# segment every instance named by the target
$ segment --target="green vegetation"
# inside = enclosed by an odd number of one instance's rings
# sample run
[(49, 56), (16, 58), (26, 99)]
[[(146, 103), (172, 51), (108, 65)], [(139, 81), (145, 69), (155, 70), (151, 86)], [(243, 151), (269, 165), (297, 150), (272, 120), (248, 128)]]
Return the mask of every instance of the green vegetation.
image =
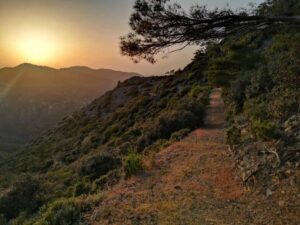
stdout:
[[(207, 72), (211, 83), (222, 87), (227, 110), (227, 120), (231, 128), (227, 130), (227, 141), (231, 146), (235, 154), (239, 161), (242, 173), (247, 174), (256, 171), (265, 184), (270, 178), (269, 174), (279, 173), (288, 165), (296, 166), (300, 159), (297, 149), (299, 149), (299, 121), (295, 119), (290, 124), (292, 118), (298, 118), (300, 106), (299, 54), (300, 50), (300, 44), (299, 26), (282, 26), (278, 25), (263, 32), (259, 31), (253, 32), (238, 38), (230, 38), (222, 45), (209, 47), (212, 55)], [(260, 164), (259, 168), (254, 166)]]
[(189, 129), (184, 129), (180, 130), (176, 132), (174, 132), (171, 136), (170, 140), (173, 141), (178, 141), (182, 139), (190, 133), (192, 131)]
[[(229, 39), (221, 45), (211, 45), (206, 55), (200, 52), (196, 54), (193, 62), (184, 69), (171, 76), (142, 78), (136, 77), (119, 84), (117, 88), (107, 93), (83, 109), (64, 119), (59, 126), (34, 142), (15, 157), (1, 162), (1, 193), (0, 201), (1, 221), (8, 221), (12, 224), (84, 224), (82, 214), (94, 206), (81, 202), (81, 198), (91, 198), (122, 178), (140, 174), (145, 168), (143, 161), (146, 157), (175, 141), (181, 140), (190, 132), (202, 125), (211, 85), (221, 86), (226, 105), (228, 122), (231, 128), (227, 132), (227, 140), (230, 145), (235, 147), (235, 154), (247, 156), (248, 152), (243, 148), (251, 145), (260, 146), (259, 143), (277, 141), (284, 137), (283, 123), (299, 112), (299, 67), (300, 38), (297, 28), (279, 26), (266, 32), (254, 32), (243, 37)], [(282, 163), (299, 160), (297, 155), (280, 149), (278, 153)], [(28, 173), (36, 181), (18, 184), (19, 174)], [(262, 153), (257, 146), (257, 161)], [(291, 142), (287, 141), (282, 146), (289, 146)], [(95, 204), (102, 200), (96, 197)]]
[(112, 88), (116, 86), (118, 81), (122, 81), (138, 74), (121, 72), (103, 69), (98, 70), (94, 70), (87, 67), (74, 67), (62, 69), (57, 69), (27, 64), (23, 64), (13, 68), (4, 68), (0, 69), (0, 90), (2, 91), (4, 87), (8, 86), (15, 77), (19, 76), (20, 71), (22, 71), (22, 82), (17, 82), (8, 93), (1, 97), (0, 114), (0, 157), (6, 157), (19, 151), (34, 138), (51, 128), (64, 117), (84, 106), (91, 101)]
[(257, 120), (259, 121), (253, 121), (251, 122), (252, 128), (251, 126), (252, 131), (255, 136), (255, 137), (264, 139), (265, 140), (271, 139), (275, 139), (280, 137), (279, 132), (279, 128), (274, 124), (270, 122), (266, 121), (261, 121)]
[(144, 169), (143, 160), (141, 156), (135, 151), (131, 150), (127, 156), (125, 157), (124, 164), (124, 169), (127, 176), (135, 175), (142, 171)]
[[(156, 77), (135, 77), (118, 84), (114, 90), (110, 91), (81, 110), (67, 117), (59, 123), (57, 127), (38, 139), (14, 157), (0, 162), (0, 223), (41, 225), (45, 224), (85, 224), (82, 214), (87, 212), (103, 198), (101, 192), (121, 179), (130, 176), (139, 175), (146, 168), (143, 163), (146, 157), (175, 141), (180, 140), (189, 133), (203, 124), (208, 97), (212, 86), (222, 87), (227, 113), (228, 124), (227, 139), (229, 145), (234, 148), (234, 156), (242, 160), (241, 167), (248, 163), (245, 167), (253, 173), (257, 168), (247, 168), (253, 165), (260, 165), (260, 172), (276, 172), (275, 168), (299, 163), (300, 156), (294, 149), (299, 143), (299, 112), (300, 92), (299, 88), (300, 42), (299, 26), (276, 24), (267, 29), (254, 31), (246, 34), (228, 37), (218, 44), (209, 44), (206, 53), (198, 51), (191, 64), (170, 76)], [(269, 10), (277, 12), (280, 1), (273, 5), (264, 5), (260, 10), (264, 13)], [(284, 9), (284, 13), (296, 13), (288, 7)], [(21, 174), (28, 174), (24, 179)], [(267, 146), (272, 146), (271, 152)]]
[(81, 181), (79, 182), (74, 186), (73, 195), (75, 197), (82, 195), (86, 195), (90, 193), (91, 189), (91, 184), (90, 186), (89, 182), (85, 181)]
[[(238, 42), (236, 41), (232, 45), (229, 41), (223, 50), (227, 53), (220, 58), (231, 62), (232, 58), (229, 56), (236, 53), (230, 53), (238, 51), (235, 47), (238, 43), (242, 43), (247, 46), (251, 45), (253, 49), (248, 51), (259, 55), (253, 65), (247, 69), (245, 66), (244, 58), (248, 58), (247, 55), (241, 54), (239, 58), (238, 71), (229, 71), (224, 67), (219, 68), (229, 75), (221, 78), (228, 81), (225, 85), (223, 82), (224, 92), (228, 108), (232, 115), (244, 115), (252, 125), (253, 131), (262, 129), (259, 133), (263, 130), (276, 130), (279, 124), (298, 112), (299, 106), (298, 65), (299, 59), (298, 52), (300, 47), (299, 44), (300, 37), (296, 28), (287, 29), (278, 27), (277, 31), (271, 30), (267, 33), (263, 34), (259, 33), (249, 34)], [(215, 66), (213, 64), (207, 72), (217, 80), (219, 75), (214, 71)]]
[(42, 208), (41, 217), (32, 225), (42, 225), (46, 224), (53, 225), (77, 225), (82, 224), (81, 221), (81, 215), (80, 210), (74, 201), (75, 200), (69, 199), (71, 200), (59, 200), (52, 203), (43, 209)]
[(15, 182), (12, 188), (5, 193), (5, 195), (1, 196), (0, 201), (0, 211), (2, 216), (7, 220), (9, 220), (16, 217), (20, 214), (30, 214), (34, 212), (41, 206), (44, 201), (44, 199), (41, 186), (38, 180), (29, 176), (25, 176), (20, 178)]
[[(74, 224), (78, 223), (83, 224), (81, 215), (83, 211), (90, 209), (80, 199), (96, 196), (102, 191), (122, 178), (140, 174), (145, 169), (144, 162), (145, 157), (174, 142), (181, 139), (191, 131), (202, 125), (210, 91), (207, 80), (203, 74), (203, 70), (207, 64), (202, 55), (203, 63), (196, 61), (187, 66), (183, 71), (177, 71), (174, 75), (159, 77), (135, 77), (118, 84), (114, 90), (110, 91), (86, 107), (61, 121), (55, 129), (51, 130), (45, 135), (36, 140), (23, 151), (14, 157), (0, 163), (0, 189), (1, 193), (0, 202), (0, 210), (4, 220), (20, 224)], [(31, 187), (34, 183), (22, 184), (23, 191), (16, 181), (20, 180), (19, 174), (27, 174), (33, 179), (38, 181), (37, 186)], [(13, 201), (17, 204), (9, 204)]]
[(240, 144), (241, 140), (241, 130), (236, 127), (237, 126), (233, 126), (227, 130), (226, 136), (227, 142), (230, 146), (234, 146), (235, 145)]
[(83, 176), (87, 176), (91, 178), (90, 179), (94, 180), (96, 178), (106, 174), (110, 171), (116, 168), (120, 164), (119, 160), (108, 154), (98, 154), (100, 155), (93, 156), (87, 159), (82, 162), (79, 169), (79, 173)]

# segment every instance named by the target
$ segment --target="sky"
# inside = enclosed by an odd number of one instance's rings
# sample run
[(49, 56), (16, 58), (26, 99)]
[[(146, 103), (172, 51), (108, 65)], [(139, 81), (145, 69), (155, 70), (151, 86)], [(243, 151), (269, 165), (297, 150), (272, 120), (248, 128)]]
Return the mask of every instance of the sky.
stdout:
[[(151, 64), (147, 62), (133, 63), (128, 57), (120, 55), (119, 42), (120, 36), (124, 35), (130, 31), (128, 23), (132, 8), (135, 0), (0, 0), (0, 67), (12, 67), (22, 63), (29, 63), (49, 66), (57, 68), (68, 67), (76, 65), (88, 66), (94, 68), (108, 68), (117, 70), (137, 72), (147, 75), (158, 75), (163, 74), (170, 70), (182, 68), (189, 63), (192, 58), (197, 46), (191, 46), (182, 51), (171, 54), (166, 57), (159, 56), (156, 64)], [(195, 3), (204, 4), (211, 8), (224, 6), (228, 3), (232, 8), (247, 7), (250, 2), (258, 3), (263, 0), (178, 0), (174, 1), (182, 4), (183, 7), (187, 9)]]

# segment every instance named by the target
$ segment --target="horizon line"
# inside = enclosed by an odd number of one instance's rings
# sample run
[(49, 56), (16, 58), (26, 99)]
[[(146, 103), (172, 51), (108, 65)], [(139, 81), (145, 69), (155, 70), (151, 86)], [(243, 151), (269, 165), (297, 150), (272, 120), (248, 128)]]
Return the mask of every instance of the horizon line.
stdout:
[[(118, 72), (132, 73), (137, 74), (142, 76), (146, 76), (145, 75), (138, 72), (132, 71), (125, 71), (116, 69), (106, 68), (94, 68), (89, 66), (81, 65), (77, 65), (62, 67), (56, 67), (44, 65), (31, 63), (25, 62), (23, 63), (18, 64), (15, 66), (5, 66), (0, 68), (0, 70), (5, 69), (11, 69), (16, 68), (22, 66), (28, 65), (37, 67), (41, 67), (58, 70), (66, 69), (77, 68), (84, 68), (89, 69), (95, 71), (104, 70), (108, 70)], [(147, 76), (149, 76), (148, 74)], [(150, 76), (152, 76), (151, 74)]]

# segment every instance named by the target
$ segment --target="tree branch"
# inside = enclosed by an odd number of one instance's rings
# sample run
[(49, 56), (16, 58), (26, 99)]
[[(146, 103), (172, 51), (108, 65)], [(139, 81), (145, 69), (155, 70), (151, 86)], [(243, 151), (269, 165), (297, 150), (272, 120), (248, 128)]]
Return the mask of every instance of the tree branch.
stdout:
[(255, 29), (263, 29), (274, 24), (300, 24), (300, 16), (276, 16), (261, 14), (253, 12), (246, 12), (242, 10), (235, 12), (229, 9), (221, 9), (209, 10), (202, 6), (194, 7), (190, 14), (184, 12), (179, 5), (175, 4), (171, 5), (167, 4), (170, 0), (137, 0), (134, 8), (135, 10), (131, 16), (130, 21), (130, 25), (133, 32), (121, 38), (121, 51), (123, 55), (129, 56), (137, 62), (142, 59), (145, 59), (152, 63), (155, 62), (154, 56), (165, 49), (173, 45), (182, 44), (186, 46), (193, 44), (205, 43), (211, 41), (218, 41), (230, 35), (237, 35), (249, 32)]

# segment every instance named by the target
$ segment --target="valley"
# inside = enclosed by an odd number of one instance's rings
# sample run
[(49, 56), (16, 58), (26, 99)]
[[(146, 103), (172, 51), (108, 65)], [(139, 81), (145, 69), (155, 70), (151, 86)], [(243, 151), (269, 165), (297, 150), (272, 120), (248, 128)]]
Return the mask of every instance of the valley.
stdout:
[[(97, 70), (82, 66), (58, 69), (30, 64), (22, 64), (16, 67), (0, 69), (0, 225), (299, 225), (300, 203), (300, 30), (299, 22), (300, 0), (269, 0), (252, 4), (247, 8), (237, 8), (237, 2), (222, 8), (219, 2), (214, 9), (211, 5), (190, 5), (190, 11), (186, 10), (186, 0), (180, 3), (170, 0), (135, 0), (129, 22), (130, 31), (119, 38), (119, 53), (130, 58), (135, 63), (145, 61), (155, 64), (160, 57), (165, 58), (170, 54), (194, 45), (198, 47), (189, 63), (180, 69), (178, 63), (172, 63), (176, 69), (159, 76), (143, 76), (139, 74), (102, 69)], [(51, 42), (40, 34), (32, 38), (19, 50), (36, 60), (53, 59)], [(78, 27), (95, 22), (90, 15), (97, 3), (97, 12), (92, 15), (99, 19), (98, 11), (104, 7), (116, 7), (109, 0), (106, 5), (101, 1), (77, 1), (69, 1), (71, 11), (76, 14), (83, 12), (84, 20), (78, 19)], [(109, 43), (114, 37), (109, 35), (105, 42), (95, 45), (96, 41), (86, 40), (92, 48), (90, 52), (102, 59), (101, 63), (109, 61), (114, 49)], [(104, 31), (111, 34), (110, 29), (119, 29), (115, 20), (120, 15), (108, 13), (113, 15), (112, 21), (103, 19), (110, 27)], [(75, 55), (76, 60), (85, 59), (88, 45), (82, 45), (82, 55)], [(131, 64), (115, 59), (108, 66), (120, 61), (120, 68), (131, 68)], [(98, 56), (99, 49), (104, 51), (107, 46), (109, 53)], [(138, 66), (148, 73), (149, 67), (142, 63)], [(59, 11), (64, 6), (56, 3), (52, 6)], [(77, 35), (92, 34), (95, 28)], [(40, 41), (40, 49), (30, 47)], [(99, 32), (96, 37), (101, 39), (103, 34)], [(166, 65), (157, 63), (161, 70)], [(90, 65), (99, 58), (93, 58)], [(86, 12), (83, 7), (89, 6)]]
[(86, 105), (91, 101), (112, 88), (120, 81), (127, 79), (132, 76), (140, 76), (139, 74), (133, 73), (127, 73), (104, 69), (94, 70), (87, 67), (76, 67), (57, 69), (29, 64), (22, 64), (14, 68), (4, 68), (0, 69), (0, 157), (14, 152), (28, 142), (49, 129), (54, 127), (56, 123), (71, 113)]

